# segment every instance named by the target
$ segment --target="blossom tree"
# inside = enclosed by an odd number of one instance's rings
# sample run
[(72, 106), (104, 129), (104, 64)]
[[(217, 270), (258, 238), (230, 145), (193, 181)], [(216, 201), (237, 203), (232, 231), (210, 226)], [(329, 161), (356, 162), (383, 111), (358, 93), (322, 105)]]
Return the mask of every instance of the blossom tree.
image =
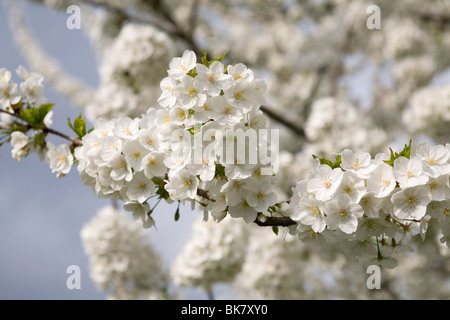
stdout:
[[(192, 229), (192, 236), (168, 273), (177, 285), (199, 287), (211, 293), (215, 283), (228, 282), (240, 297), (266, 299), (333, 298), (441, 298), (449, 295), (450, 199), (449, 82), (444, 79), (450, 63), (446, 49), (449, 43), (450, 7), (443, 1), (433, 1), (433, 8), (415, 0), (398, 2), (379, 1), (381, 27), (372, 31), (366, 24), (370, 3), (333, 0), (327, 1), (233, 1), (226, 4), (220, 1), (88, 1), (39, 1), (57, 10), (76, 4), (82, 9), (84, 28), (97, 53), (100, 85), (93, 90), (60, 69), (33, 38), (17, 3), (10, 5), (10, 22), (15, 40), (25, 54), (33, 72), (19, 66), (15, 72), (22, 82), (16, 83), (10, 70), (0, 69), (1, 144), (12, 144), (12, 157), (18, 161), (32, 152), (38, 153), (59, 179), (76, 169), (82, 182), (102, 198), (109, 198), (132, 215), (141, 228), (154, 228), (157, 222), (153, 214), (161, 201), (176, 204), (175, 221), (179, 218), (181, 205), (189, 205), (201, 216)], [(114, 298), (169, 298), (167, 279), (150, 244), (143, 245), (139, 228), (125, 220), (117, 209), (106, 208), (83, 229), (82, 238), (91, 261), (93, 279)], [(52, 129), (53, 106), (42, 93), (45, 80), (79, 106), (85, 114), (69, 121), (67, 133)], [(370, 266), (381, 266), (385, 285), (382, 290), (367, 290), (365, 268)], [(54, 134), (68, 141), (56, 146), (46, 139)], [(427, 281), (415, 280), (426, 266)], [(363, 99), (358, 95), (364, 88), (368, 93)]]

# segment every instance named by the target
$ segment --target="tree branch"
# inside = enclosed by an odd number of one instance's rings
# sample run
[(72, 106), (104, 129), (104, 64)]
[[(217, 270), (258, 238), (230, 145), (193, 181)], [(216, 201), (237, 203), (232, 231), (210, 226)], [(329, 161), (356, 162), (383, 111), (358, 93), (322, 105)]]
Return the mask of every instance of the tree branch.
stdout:
[(283, 125), (287, 128), (289, 129), (297, 135), (301, 137), (306, 137), (305, 134), (304, 129), (300, 126), (283, 117), (269, 108), (265, 106), (260, 106), (260, 110), (273, 120)]
[(286, 227), (297, 224), (295, 223), (297, 222), (293, 221), (290, 217), (266, 217), (265, 221), (263, 222), (256, 220), (254, 221), (257, 225), (262, 227), (273, 226), (279, 226)]
[[(50, 133), (58, 136), (67, 140), (71, 141), (75, 146), (79, 146), (82, 145), (82, 141), (78, 138), (71, 137), (67, 135), (53, 129), (46, 127), (45, 126), (42, 130), (42, 132), (46, 133)], [(7, 111), (0, 109), (0, 112), (3, 113), (7, 114), (20, 120), (26, 122), (19, 115), (15, 113), (11, 113)]]
[[(262, 227), (273, 226), (279, 226), (286, 227), (297, 224), (292, 219), (288, 217), (266, 217), (265, 221), (264, 222), (260, 221), (257, 219), (253, 222)], [(197, 195), (201, 197), (210, 201), (215, 202), (216, 200), (211, 197), (209, 193), (209, 191), (202, 189), (198, 188), (200, 189), (197, 189)], [(258, 215), (260, 214), (259, 212)]]

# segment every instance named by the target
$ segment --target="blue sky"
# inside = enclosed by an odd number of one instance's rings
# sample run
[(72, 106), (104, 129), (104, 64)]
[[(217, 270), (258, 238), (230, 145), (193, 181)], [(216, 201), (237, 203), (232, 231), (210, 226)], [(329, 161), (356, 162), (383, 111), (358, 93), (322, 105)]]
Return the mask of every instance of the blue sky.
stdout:
[[(88, 257), (84, 254), (79, 233), (83, 225), (103, 206), (109, 204), (109, 200), (99, 200), (90, 189), (82, 184), (74, 167), (67, 177), (57, 179), (45, 162), (41, 162), (35, 154), (17, 163), (10, 156), (11, 147), (5, 144), (0, 151), (0, 299), (104, 299), (107, 294), (96, 289), (88, 274)], [(62, 67), (69, 73), (83, 80), (92, 87), (96, 86), (98, 79), (94, 53), (82, 30), (70, 30), (66, 28), (66, 20), (69, 15), (62, 12), (56, 12), (24, 0), (27, 20), (35, 35), (48, 53), (58, 59)], [(183, 209), (180, 220), (176, 224), (173, 220), (175, 208), (162, 203), (155, 214), (158, 229), (149, 230), (156, 250), (162, 255), (165, 265), (169, 265), (181, 248), (189, 235), (191, 223), (199, 213)], [(19, 65), (23, 65), (29, 69), (25, 60), (13, 42), (7, 19), (7, 11), (1, 2), (0, 9), (0, 37), (2, 45), (0, 52), (0, 68), (4, 67), (14, 72)], [(75, 118), (80, 111), (59, 95), (46, 83), (45, 93), (49, 101), (55, 103), (52, 128), (67, 133), (71, 132), (67, 126), (67, 117)], [(81, 290), (70, 290), (66, 288), (67, 267), (74, 264), (81, 268)], [(206, 297), (202, 292), (194, 290), (183, 290), (187, 298), (202, 299)], [(53, 136), (51, 141), (57, 144), (66, 142)]]

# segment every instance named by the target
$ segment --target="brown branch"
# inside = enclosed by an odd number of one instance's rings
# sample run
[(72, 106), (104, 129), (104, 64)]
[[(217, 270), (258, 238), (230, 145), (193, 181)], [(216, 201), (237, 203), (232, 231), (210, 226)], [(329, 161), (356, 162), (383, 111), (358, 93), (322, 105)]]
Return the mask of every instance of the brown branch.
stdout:
[[(279, 226), (286, 227), (297, 224), (292, 219), (288, 217), (266, 217), (265, 221), (264, 222), (260, 221), (257, 219), (253, 222), (262, 227), (273, 226)], [(197, 189), (197, 195), (201, 197), (210, 201), (215, 202), (216, 200), (211, 197), (209, 193), (209, 191), (202, 189), (198, 188), (200, 189)], [(260, 214), (259, 212), (258, 215)]]
[(305, 137), (305, 133), (303, 128), (295, 123), (294, 123), (275, 112), (273, 111), (269, 108), (265, 106), (260, 106), (260, 110), (273, 120), (283, 125), (287, 128), (289, 129), (297, 135), (301, 137)]
[(50, 128), (45, 127), (45, 128), (41, 131), (46, 132), (53, 134), (70, 141), (76, 146), (80, 146), (82, 145), (82, 141), (78, 138), (71, 137), (55, 130)]
[(201, 197), (210, 201), (215, 202), (216, 200), (211, 197), (209, 191), (201, 189), (197, 189), (197, 195)]
[[(70, 141), (76, 146), (78, 146), (82, 145), (82, 141), (78, 138), (71, 137), (67, 135), (55, 130), (44, 126), (42, 130), (42, 132), (46, 133), (50, 133)], [(11, 113), (7, 111), (0, 109), (0, 112), (3, 113), (7, 114), (20, 120), (26, 122), (16, 113)], [(28, 128), (31, 129), (31, 126), (28, 125)]]
[(314, 83), (309, 95), (305, 101), (303, 105), (303, 117), (306, 121), (308, 118), (312, 104), (316, 96), (328, 68), (326, 65), (322, 65), (324, 66), (320, 66), (317, 70), (317, 76)]
[(257, 225), (262, 227), (273, 226), (279, 226), (286, 227), (297, 224), (295, 223), (297, 222), (293, 221), (290, 217), (266, 217), (265, 221), (263, 222), (262, 222), (257, 219), (254, 221)]

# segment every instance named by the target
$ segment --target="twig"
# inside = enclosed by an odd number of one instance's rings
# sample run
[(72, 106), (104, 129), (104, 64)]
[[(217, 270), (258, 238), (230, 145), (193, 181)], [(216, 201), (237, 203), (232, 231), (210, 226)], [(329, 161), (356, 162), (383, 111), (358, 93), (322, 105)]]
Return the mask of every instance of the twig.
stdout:
[[(42, 130), (42, 132), (46, 133), (50, 133), (56, 135), (72, 142), (75, 146), (79, 146), (82, 145), (82, 141), (80, 139), (72, 137), (50, 128), (44, 127)], [(20, 120), (24, 121), (20, 116), (14, 113), (11, 113), (7, 111), (3, 110), (0, 109), (0, 112), (3, 113), (7, 114), (16, 118)]]
[[(259, 226), (263, 227), (272, 226), (279, 226), (286, 227), (297, 224), (292, 219), (288, 217), (266, 217), (265, 221), (263, 222), (262, 222), (257, 219), (253, 222), (255, 223)], [(197, 189), (197, 195), (201, 197), (210, 201), (215, 202), (216, 200), (212, 198), (207, 190), (202, 189), (198, 188), (200, 189)], [(258, 215), (260, 214), (259, 212)]]
[(279, 226), (286, 227), (297, 224), (292, 219), (288, 217), (266, 217), (264, 222), (257, 220), (254, 221), (257, 225), (262, 227), (271, 226)]
[(326, 65), (322, 65), (324, 66), (320, 66), (317, 70), (317, 76), (314, 83), (309, 95), (305, 101), (303, 107), (303, 117), (306, 121), (310, 113), (311, 106), (316, 96), (325, 74), (328, 68)]
[(263, 112), (269, 117), (273, 119), (275, 121), (283, 125), (292, 131), (296, 134), (301, 137), (305, 137), (305, 133), (303, 128), (295, 123), (292, 122), (283, 117), (269, 108), (265, 106), (261, 106), (260, 109)]

